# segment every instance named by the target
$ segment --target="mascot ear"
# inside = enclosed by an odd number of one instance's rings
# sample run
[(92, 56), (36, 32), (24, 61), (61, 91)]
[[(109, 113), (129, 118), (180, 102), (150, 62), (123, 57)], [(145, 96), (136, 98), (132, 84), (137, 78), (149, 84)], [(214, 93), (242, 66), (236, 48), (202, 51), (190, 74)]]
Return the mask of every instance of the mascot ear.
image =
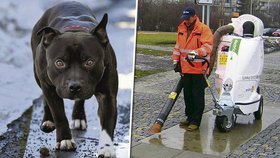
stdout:
[(108, 21), (108, 17), (107, 13), (105, 13), (100, 23), (91, 31), (92, 35), (95, 35), (103, 45), (107, 45), (107, 44), (109, 41), (106, 31), (106, 26)]
[(51, 43), (54, 38), (55, 37), (61, 34), (59, 31), (53, 28), (49, 27), (45, 27), (43, 28), (37, 32), (37, 36), (41, 36), (43, 33), (43, 43), (44, 47), (48, 47)]

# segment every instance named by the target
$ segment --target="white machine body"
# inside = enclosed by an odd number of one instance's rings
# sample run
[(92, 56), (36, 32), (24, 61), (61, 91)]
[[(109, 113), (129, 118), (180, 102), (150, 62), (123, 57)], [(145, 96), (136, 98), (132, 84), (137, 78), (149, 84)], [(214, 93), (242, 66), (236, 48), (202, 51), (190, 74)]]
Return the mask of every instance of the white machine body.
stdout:
[[(259, 102), (262, 96), (256, 92), (260, 81), (260, 77), (262, 73), (264, 60), (264, 56), (263, 39), (259, 33), (263, 28), (263, 24), (258, 18), (253, 20), (257, 32), (255, 33), (253, 38), (243, 38), (237, 35), (226, 35), (222, 37), (221, 42), (218, 47), (217, 60), (217, 68), (215, 72), (215, 86), (217, 90), (219, 95), (218, 102), (219, 105), (235, 106), (235, 108), (239, 108), (243, 114), (249, 114), (258, 110), (259, 106)], [(236, 19), (232, 20), (234, 26), (241, 25), (247, 20), (252, 18), (251, 15), (244, 15)], [(230, 86), (232, 86), (230, 90), (225, 91), (225, 86), (229, 86), (226, 82), (230, 81)], [(239, 33), (241, 27), (237, 27), (235, 31)], [(231, 100), (228, 100), (229, 96), (230, 93)]]

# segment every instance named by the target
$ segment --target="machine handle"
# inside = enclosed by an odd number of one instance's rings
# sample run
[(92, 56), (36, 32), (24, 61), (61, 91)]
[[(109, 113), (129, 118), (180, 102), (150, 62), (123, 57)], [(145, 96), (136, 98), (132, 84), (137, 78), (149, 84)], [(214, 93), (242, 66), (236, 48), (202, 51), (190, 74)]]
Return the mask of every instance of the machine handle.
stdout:
[(207, 67), (208, 70), (210, 64), (208, 60), (204, 57), (195, 56), (195, 59), (199, 59), (204, 60), (205, 63), (206, 61)]
[[(204, 61), (205, 63), (206, 61), (207, 67), (206, 71), (208, 69), (210, 64), (208, 60), (204, 57), (195, 56), (194, 60), (195, 59), (200, 59)], [(192, 63), (192, 59), (191, 61), (188, 57), (184, 58), (187, 60), (192, 67), (194, 67), (194, 64)]]

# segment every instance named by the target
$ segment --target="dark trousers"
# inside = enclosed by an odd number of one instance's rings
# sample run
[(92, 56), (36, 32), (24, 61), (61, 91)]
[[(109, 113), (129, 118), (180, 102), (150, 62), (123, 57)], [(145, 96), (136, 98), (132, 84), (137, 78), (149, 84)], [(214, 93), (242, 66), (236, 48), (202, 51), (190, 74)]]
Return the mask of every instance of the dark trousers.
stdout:
[(185, 114), (187, 118), (188, 121), (190, 121), (190, 123), (200, 126), (200, 125), (202, 118), (203, 113), (205, 106), (205, 95), (204, 91), (207, 86), (207, 84), (202, 74), (184, 74), (183, 79), (184, 96), (185, 106), (186, 104), (185, 110)]

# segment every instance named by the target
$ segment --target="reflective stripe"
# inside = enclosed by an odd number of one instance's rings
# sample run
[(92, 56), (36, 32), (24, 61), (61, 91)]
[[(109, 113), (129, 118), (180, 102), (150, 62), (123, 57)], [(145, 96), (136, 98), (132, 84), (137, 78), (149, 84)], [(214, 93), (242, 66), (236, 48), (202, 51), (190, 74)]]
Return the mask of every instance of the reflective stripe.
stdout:
[(179, 47), (179, 45), (176, 44), (175, 47), (177, 50)]
[(194, 50), (184, 49), (180, 49), (180, 52), (183, 52), (188, 53)]
[(174, 51), (173, 50), (173, 55), (180, 55), (180, 52)]
[(203, 48), (201, 48), (202, 53), (203, 51), (203, 56), (206, 56), (207, 55), (207, 51)]
[(207, 46), (212, 52), (213, 46), (206, 43), (205, 46)]

